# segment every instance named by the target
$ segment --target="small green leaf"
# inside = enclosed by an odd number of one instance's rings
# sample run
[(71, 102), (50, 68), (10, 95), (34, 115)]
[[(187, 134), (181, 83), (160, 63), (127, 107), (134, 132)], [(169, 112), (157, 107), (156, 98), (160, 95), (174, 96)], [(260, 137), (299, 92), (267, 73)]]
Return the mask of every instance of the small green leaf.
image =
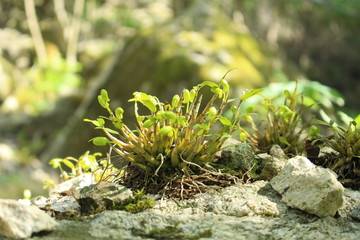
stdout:
[(179, 107), (178, 106), (180, 100), (180, 96), (176, 94), (177, 95), (174, 95), (172, 100), (172, 104), (171, 104), (173, 108)]
[(217, 113), (217, 109), (215, 107), (211, 107), (208, 112), (208, 117), (212, 117), (216, 115)]
[(165, 135), (169, 137), (172, 137), (174, 134), (174, 129), (170, 126), (165, 126), (161, 128), (159, 132), (160, 135)]
[(148, 119), (143, 123), (143, 127), (148, 128), (155, 125), (156, 122), (155, 119), (151, 118), (152, 119)]
[(250, 106), (244, 110), (244, 114), (249, 114), (253, 113), (254, 109), (254, 106)]
[(328, 123), (318, 119), (314, 119), (313, 122), (314, 123), (326, 126), (330, 127), (332, 126)]
[(109, 107), (109, 103), (102, 98), (100, 94), (98, 97), (98, 101), (99, 103), (102, 107), (107, 109)]
[(177, 118), (177, 116), (174, 112), (170, 111), (158, 111), (156, 115), (157, 119), (160, 120), (173, 120)]
[(108, 143), (108, 139), (104, 137), (96, 137), (90, 140), (91, 141), (92, 141), (94, 145), (99, 146), (104, 146)]
[(320, 131), (318, 127), (314, 125), (312, 125), (309, 129), (309, 135), (312, 136), (318, 136), (319, 135), (319, 131)]
[(223, 90), (225, 93), (229, 92), (229, 87), (230, 89), (228, 82), (224, 79), (223, 78), (220, 82), (220, 86), (221, 85)]
[(66, 159), (63, 159), (62, 162), (68, 167), (72, 169), (76, 169), (75, 168), (74, 164), (70, 161)]
[(226, 118), (227, 117), (220, 116), (219, 119), (221, 123), (225, 126), (231, 126), (232, 125), (231, 121)]
[(133, 92), (134, 98), (130, 99), (129, 102), (136, 101), (141, 103), (146, 107), (152, 112), (156, 112), (157, 108), (156, 109), (157, 102), (155, 97), (141, 92)]
[(222, 90), (217, 86), (211, 88), (211, 92), (212, 92), (219, 95), (219, 98), (222, 98), (223, 94), (223, 90)]
[(185, 104), (190, 102), (191, 98), (191, 96), (189, 90), (185, 89), (183, 91), (183, 101)]
[(104, 126), (105, 122), (105, 120), (101, 118), (97, 118), (97, 124), (100, 126)]
[(284, 94), (287, 99), (291, 100), (293, 97), (289, 90), (284, 90)]
[(218, 88), (219, 87), (216, 83), (208, 81), (205, 81), (200, 84), (199, 85), (200, 87), (207, 86), (211, 87), (212, 88)]
[(84, 119), (85, 122), (90, 122), (97, 127), (101, 127), (100, 123), (96, 120)]
[(240, 100), (244, 100), (243, 101), (257, 94), (263, 90), (262, 88), (258, 89), (249, 90), (240, 97)]
[(232, 115), (233, 113), (235, 115), (238, 111), (238, 107), (237, 107), (234, 105), (232, 105), (231, 108)]
[(190, 102), (194, 102), (192, 101), (194, 100), (196, 96), (197, 90), (193, 89), (190, 91)]
[(103, 100), (107, 102), (108, 101), (110, 101), (110, 99), (109, 99), (107, 91), (104, 89), (102, 89), (100, 94), (102, 95), (100, 95)]
[(287, 139), (283, 137), (279, 137), (279, 141), (284, 144), (288, 146), (292, 145), (287, 141)]
[(116, 131), (109, 128), (101, 128), (104, 130), (112, 134), (118, 134), (120, 133)]
[(51, 159), (49, 162), (50, 166), (51, 164), (53, 168), (58, 168), (60, 167), (60, 163), (61, 163), (63, 159), (59, 158), (53, 158), (55, 159)]
[(165, 119), (173, 120), (177, 118), (177, 116), (174, 112), (170, 111), (165, 111), (164, 116)]
[(248, 138), (247, 134), (243, 133), (245, 132), (240, 132), (239, 137), (240, 141), (245, 142)]
[(118, 108), (117, 107), (115, 111), (115, 115), (118, 119), (122, 119), (123, 117), (124, 110), (120, 107), (119, 107)]
[(243, 116), (247, 122), (252, 123), (253, 123), (253, 118), (249, 115), (245, 115)]

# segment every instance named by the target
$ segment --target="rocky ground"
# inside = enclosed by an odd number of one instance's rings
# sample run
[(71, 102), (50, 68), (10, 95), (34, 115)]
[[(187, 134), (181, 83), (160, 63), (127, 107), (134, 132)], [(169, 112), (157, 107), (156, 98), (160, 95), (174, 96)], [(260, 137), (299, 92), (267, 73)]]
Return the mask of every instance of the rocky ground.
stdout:
[(221, 190), (197, 195), (194, 199), (179, 201), (159, 201), (155, 208), (136, 214), (131, 214), (124, 211), (104, 211), (84, 221), (76, 221), (62, 220), (58, 221), (59, 225), (54, 231), (30, 238), (39, 240), (68, 239), (206, 239), (309, 239), (360, 239), (360, 225), (356, 209), (360, 203), (360, 192), (346, 189), (344, 195), (345, 201), (335, 217), (327, 217), (321, 218), (296, 209), (289, 208), (285, 203), (281, 201), (281, 197), (271, 186), (268, 181), (259, 181), (254, 183), (228, 187)]
[[(312, 240), (316, 239), (337, 240), (360, 239), (360, 192), (342, 187), (333, 171), (313, 165), (307, 158), (299, 156), (286, 160), (274, 148), (271, 155), (263, 156), (264, 167), (261, 174), (272, 179), (268, 180), (261, 180), (250, 183), (234, 185), (198, 194), (188, 200), (157, 200), (155, 207), (135, 214), (120, 210), (103, 210), (113, 203), (123, 203), (134, 196), (131, 190), (119, 184), (104, 182), (95, 185), (91, 175), (83, 175), (62, 183), (55, 188), (48, 198), (35, 198), (32, 202), (35, 206), (28, 206), (15, 200), (0, 200), (0, 235), (21, 239), (51, 240), (56, 239), (121, 239), (192, 240), (229, 239), (233, 240), (250, 239), (287, 239)], [(73, 214), (69, 220), (56, 220), (48, 215), (63, 216), (69, 213)], [(241, 151), (235, 158), (246, 163), (250, 161)], [(99, 213), (93, 214), (87, 209), (95, 209)], [(80, 213), (88, 216), (79, 218)]]

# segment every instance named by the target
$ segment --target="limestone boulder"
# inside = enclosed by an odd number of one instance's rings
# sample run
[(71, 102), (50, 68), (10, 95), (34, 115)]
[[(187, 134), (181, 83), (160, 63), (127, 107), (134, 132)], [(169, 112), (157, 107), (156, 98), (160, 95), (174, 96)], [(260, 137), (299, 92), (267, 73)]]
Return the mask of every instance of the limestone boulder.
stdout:
[(17, 239), (28, 238), (34, 233), (45, 231), (52, 231), (58, 224), (55, 220), (48, 215), (37, 207), (32, 205), (30, 206), (19, 202), (15, 200), (0, 200), (0, 235), (10, 238)]
[(270, 181), (271, 186), (282, 196), (282, 201), (286, 203), (288, 206), (302, 210), (320, 217), (333, 216), (342, 205), (344, 201), (344, 189), (340, 182), (337, 179), (336, 174), (329, 170), (315, 165), (305, 157), (297, 156), (296, 157), (289, 159), (288, 162), (280, 173)]

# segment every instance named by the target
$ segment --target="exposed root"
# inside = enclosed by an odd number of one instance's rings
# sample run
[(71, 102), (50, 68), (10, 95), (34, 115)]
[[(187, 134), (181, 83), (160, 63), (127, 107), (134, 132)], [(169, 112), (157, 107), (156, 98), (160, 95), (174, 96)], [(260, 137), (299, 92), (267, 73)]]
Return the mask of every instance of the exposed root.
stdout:
[(232, 185), (246, 182), (250, 179), (247, 174), (239, 173), (239, 176), (235, 176), (225, 173), (223, 173), (219, 170), (209, 168), (209, 169), (196, 165), (196, 173), (191, 171), (190, 168), (183, 169), (182, 171), (172, 172), (157, 171), (158, 176), (150, 176), (140, 169), (135, 166), (129, 165), (126, 170), (126, 175), (119, 181), (124, 185), (133, 189), (142, 189), (148, 193), (160, 195), (162, 198), (183, 199), (188, 199), (196, 194), (205, 192), (211, 189), (218, 189)]

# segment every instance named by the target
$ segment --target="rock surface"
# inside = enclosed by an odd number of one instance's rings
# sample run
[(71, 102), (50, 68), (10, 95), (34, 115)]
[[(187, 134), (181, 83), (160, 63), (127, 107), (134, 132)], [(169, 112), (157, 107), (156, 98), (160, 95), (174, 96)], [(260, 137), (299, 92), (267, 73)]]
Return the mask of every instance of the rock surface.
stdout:
[(259, 175), (260, 179), (266, 180), (270, 180), (274, 177), (278, 175), (284, 167), (287, 162), (288, 158), (287, 157), (279, 145), (273, 145), (270, 150), (270, 154), (265, 153), (256, 155), (260, 161), (260, 166), (261, 170)]
[(132, 199), (133, 195), (132, 191), (124, 186), (115, 183), (109, 182), (104, 182), (99, 183), (90, 185), (83, 188), (81, 190), (74, 193), (74, 198), (77, 200), (81, 207), (81, 212), (84, 214), (88, 214), (112, 208), (116, 205), (120, 205), (124, 204)]
[(58, 230), (44, 236), (34, 236), (31, 240), (74, 239), (86, 240), (105, 239), (122, 239), (126, 240), (155, 239), (197, 239), (208, 240), (223, 239), (240, 240), (255, 239), (286, 240), (290, 239), (307, 240), (319, 239), (334, 240), (344, 239), (349, 240), (356, 240), (360, 238), (360, 222), (354, 221), (349, 214), (355, 209), (356, 203), (360, 203), (360, 195), (358, 191), (346, 190), (345, 194), (346, 204), (339, 209), (339, 218), (326, 217), (322, 218), (289, 207), (281, 201), (281, 197), (266, 180), (253, 183), (233, 186), (225, 188), (219, 191), (213, 191), (198, 195), (193, 199), (176, 202), (169, 200), (159, 201), (156, 207), (140, 213), (132, 214), (122, 211), (106, 211), (95, 215), (88, 220), (76, 221), (61, 220)]
[(250, 145), (245, 144), (237, 140), (230, 138), (225, 141), (225, 142), (223, 146), (224, 148), (221, 152), (221, 156), (219, 160), (219, 163), (223, 164), (232, 169), (237, 170), (249, 170), (254, 166), (256, 157), (255, 154)]
[(334, 216), (336, 212), (341, 206), (344, 200), (343, 196), (344, 192), (344, 189), (340, 182), (338, 182), (335, 174), (331, 170), (316, 166), (306, 158), (301, 156), (298, 156), (288, 160), (288, 162), (280, 173), (270, 181), (271, 185), (276, 191), (282, 195), (282, 199), (289, 207), (297, 208), (307, 212), (321, 217)]
[(15, 200), (0, 200), (0, 235), (11, 238), (18, 239), (30, 237), (34, 233), (45, 231), (52, 231), (58, 224), (55, 220), (35, 206), (29, 206), (25, 204), (19, 202)]

